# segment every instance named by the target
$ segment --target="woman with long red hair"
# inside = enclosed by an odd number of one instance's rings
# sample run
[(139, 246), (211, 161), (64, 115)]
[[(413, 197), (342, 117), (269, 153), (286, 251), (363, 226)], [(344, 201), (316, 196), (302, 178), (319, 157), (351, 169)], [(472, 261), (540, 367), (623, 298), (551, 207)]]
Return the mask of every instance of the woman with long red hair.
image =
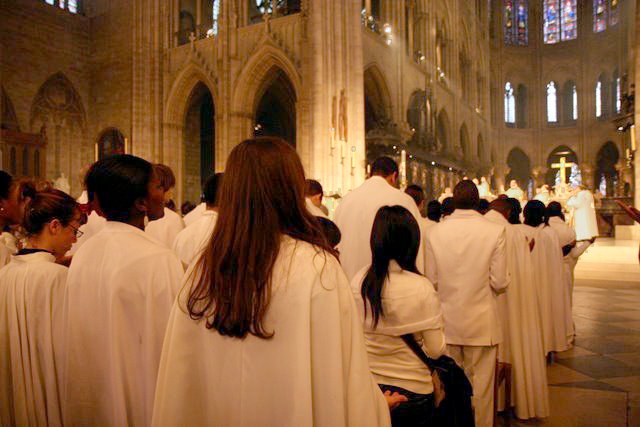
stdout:
[(153, 425), (303, 426), (390, 425), (388, 405), (369, 372), (362, 328), (348, 282), (332, 249), (327, 242), (317, 221), (305, 208), (303, 167), (295, 150), (281, 139), (264, 137), (245, 141), (234, 148), (229, 157), (219, 197), (219, 216), (207, 248), (187, 272), (184, 286), (172, 311), (166, 334), (157, 385), (153, 419)]

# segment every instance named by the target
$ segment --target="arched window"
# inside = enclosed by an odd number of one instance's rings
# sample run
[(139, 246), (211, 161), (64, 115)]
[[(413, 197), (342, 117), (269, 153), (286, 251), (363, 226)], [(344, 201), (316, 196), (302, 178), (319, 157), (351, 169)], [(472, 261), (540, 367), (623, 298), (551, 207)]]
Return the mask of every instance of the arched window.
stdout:
[(447, 69), (447, 51), (446, 30), (445, 25), (443, 20), (436, 30), (436, 65), (440, 74), (438, 77), (443, 79), (444, 74)]
[(470, 75), (469, 73), (471, 65), (471, 61), (468, 59), (469, 57), (465, 51), (459, 53), (459, 67), (460, 79), (461, 95), (462, 99), (469, 101), (470, 97), (469, 89), (470, 85)]
[(546, 90), (547, 104), (547, 123), (557, 123), (558, 119), (557, 110), (557, 91), (556, 84), (553, 80), (547, 84)]
[(519, 84), (517, 88), (516, 97), (516, 123), (518, 128), (526, 128), (527, 126), (527, 88), (524, 84)]
[(505, 0), (504, 7), (504, 27), (505, 43), (511, 45), (526, 46), (528, 43), (528, 6), (526, 0)]
[(544, 16), (543, 22), (544, 44), (554, 44), (563, 41), (571, 40), (577, 38), (577, 28), (578, 22), (576, 0), (544, 0), (543, 10)]
[(622, 99), (621, 86), (621, 79), (617, 70), (615, 70), (613, 76), (613, 85), (612, 89), (613, 97), (613, 103), (612, 108), (616, 115), (621, 112), (621, 103)]
[(598, 80), (595, 87), (595, 105), (596, 117), (599, 118), (603, 117), (603, 102), (602, 81)]
[(515, 119), (516, 115), (515, 108), (515, 100), (514, 91), (511, 83), (507, 82), (505, 85), (504, 100), (504, 106), (505, 114), (504, 121), (509, 125), (515, 124)]
[(577, 121), (578, 115), (578, 107), (577, 88), (575, 83), (570, 80), (565, 83), (563, 87), (563, 94), (562, 92), (563, 104), (562, 119), (565, 124), (573, 124)]
[(593, 0), (593, 32), (600, 32), (606, 30), (607, 26), (607, 19), (608, 9), (607, 0)]

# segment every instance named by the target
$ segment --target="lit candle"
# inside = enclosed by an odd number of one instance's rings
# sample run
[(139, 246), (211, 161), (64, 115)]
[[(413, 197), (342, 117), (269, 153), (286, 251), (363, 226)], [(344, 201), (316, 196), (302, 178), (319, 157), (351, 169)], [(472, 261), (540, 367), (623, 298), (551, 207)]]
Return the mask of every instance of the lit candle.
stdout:
[(635, 152), (636, 150), (636, 140), (635, 129), (635, 125), (633, 125), (630, 127), (631, 139), (631, 150)]
[(124, 144), (124, 152), (125, 154), (129, 154), (128, 140), (125, 136), (124, 142), (125, 146)]

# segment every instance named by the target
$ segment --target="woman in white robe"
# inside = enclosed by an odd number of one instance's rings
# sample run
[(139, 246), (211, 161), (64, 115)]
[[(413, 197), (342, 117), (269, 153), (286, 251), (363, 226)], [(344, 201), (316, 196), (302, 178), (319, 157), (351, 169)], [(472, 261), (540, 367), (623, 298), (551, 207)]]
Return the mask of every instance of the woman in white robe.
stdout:
[(556, 233), (544, 222), (546, 209), (542, 202), (534, 200), (527, 203), (524, 210), (525, 222), (520, 228), (530, 240), (534, 240), (534, 248), (532, 252), (535, 278), (537, 284), (545, 353), (554, 351), (559, 352), (570, 348), (573, 335), (573, 326), (567, 292), (564, 285), (564, 271), (561, 247)]
[(11, 262), (0, 270), (0, 406), (0, 425), (41, 425), (58, 426), (62, 424), (60, 400), (60, 378), (62, 370), (63, 341), (62, 334), (67, 268), (54, 262), (63, 257), (76, 239), (81, 217), (80, 209), (74, 199), (59, 190), (46, 190), (36, 194), (33, 200), (28, 204), (24, 227), (28, 235), (26, 247), (13, 256)]
[(497, 298), (502, 322), (504, 339), (500, 345), (498, 359), (512, 364), (513, 374), (512, 401), (518, 419), (543, 418), (549, 416), (549, 396), (542, 336), (540, 328), (540, 314), (538, 304), (531, 302), (537, 299), (529, 245), (525, 236), (518, 227), (507, 222), (513, 206), (508, 201), (499, 199), (491, 202), (491, 210), (484, 216), (487, 220), (505, 226), (507, 263), (511, 281), (508, 290)]
[(176, 237), (185, 227), (184, 221), (180, 215), (167, 207), (165, 206), (171, 199), (172, 195), (172, 191), (175, 186), (175, 177), (172, 170), (168, 166), (161, 164), (154, 164), (154, 170), (159, 179), (164, 192), (165, 207), (164, 208), (164, 215), (159, 219), (153, 221), (149, 221), (144, 231), (168, 248), (172, 248)]
[(145, 426), (150, 424), (157, 374), (164, 335), (171, 308), (177, 294), (183, 275), (182, 265), (170, 249), (163, 247), (143, 231), (145, 216), (155, 220), (163, 215), (163, 189), (149, 162), (131, 155), (116, 155), (97, 161), (87, 177), (88, 191), (95, 196), (100, 212), (108, 219), (105, 227), (82, 246), (74, 256), (68, 274), (66, 295), (67, 311), (64, 331), (66, 348), (63, 381), (63, 420), (65, 425)]
[(164, 344), (157, 386), (152, 424), (159, 426), (195, 425), (244, 426), (389, 426), (389, 411), (383, 395), (369, 372), (362, 328), (345, 274), (317, 223), (305, 208), (303, 168), (295, 150), (278, 138), (259, 138), (236, 145), (229, 157), (221, 190), (218, 221), (203, 256), (187, 271), (185, 284), (171, 314)]
[(7, 232), (10, 226), (17, 225), (23, 221), (25, 206), (33, 196), (34, 190), (33, 186), (27, 182), (20, 182), (4, 171), (0, 170), (0, 231), (3, 235), (0, 239), (0, 267), (9, 263), (11, 256), (17, 251), (16, 244), (17, 239)]

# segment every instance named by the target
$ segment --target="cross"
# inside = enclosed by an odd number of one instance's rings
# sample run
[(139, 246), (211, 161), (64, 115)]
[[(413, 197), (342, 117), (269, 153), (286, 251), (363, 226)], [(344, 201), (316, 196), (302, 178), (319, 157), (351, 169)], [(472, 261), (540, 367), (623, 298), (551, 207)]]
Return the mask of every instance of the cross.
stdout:
[(561, 157), (560, 159), (560, 163), (553, 163), (551, 166), (552, 168), (561, 170), (560, 171), (560, 181), (562, 184), (566, 184), (566, 168), (570, 168), (575, 164), (570, 162), (568, 163), (567, 164), (566, 159), (565, 157)]
[(194, 50), (195, 48), (194, 41), (195, 43), (196, 37), (196, 36), (194, 32), (190, 32), (189, 38), (191, 46), (191, 49)]

